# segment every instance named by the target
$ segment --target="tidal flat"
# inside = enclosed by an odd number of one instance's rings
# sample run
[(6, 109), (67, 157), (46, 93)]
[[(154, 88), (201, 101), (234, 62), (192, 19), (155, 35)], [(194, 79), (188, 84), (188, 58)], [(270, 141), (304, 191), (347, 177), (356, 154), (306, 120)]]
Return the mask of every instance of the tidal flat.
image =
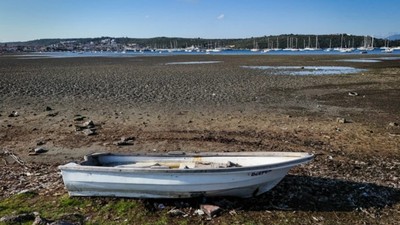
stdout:
[[(267, 222), (273, 224), (396, 224), (400, 218), (400, 59), (383, 59), (371, 63), (367, 59), (377, 59), (377, 55), (292, 55), (205, 55), (125, 57), (35, 58), (1, 55), (0, 63), (0, 217), (28, 214), (25, 224), (38, 217), (52, 221), (67, 221), (78, 224), (263, 224)], [(169, 200), (162, 199), (152, 200), (106, 198), (99, 197), (83, 198), (69, 197), (65, 189), (57, 166), (72, 161), (81, 161), (84, 155), (95, 152), (164, 152), (181, 151), (303, 151), (315, 154), (315, 159), (310, 163), (291, 170), (281, 183), (269, 192), (256, 198), (244, 199), (226, 198)], [(330, 75), (309, 75), (273, 74), (265, 70), (242, 68), (243, 65), (257, 67), (353, 67), (361, 70), (355, 73)], [(203, 203), (221, 207), (218, 214), (211, 218), (196, 211)], [(85, 133), (81, 128), (88, 120), (94, 123), (94, 133)], [(134, 138), (131, 145), (115, 145), (116, 141), (128, 137)], [(34, 151), (39, 147), (46, 150), (40, 153)], [(363, 64), (350, 59), (364, 59)], [(192, 62), (219, 62), (215, 63), (196, 63)]]

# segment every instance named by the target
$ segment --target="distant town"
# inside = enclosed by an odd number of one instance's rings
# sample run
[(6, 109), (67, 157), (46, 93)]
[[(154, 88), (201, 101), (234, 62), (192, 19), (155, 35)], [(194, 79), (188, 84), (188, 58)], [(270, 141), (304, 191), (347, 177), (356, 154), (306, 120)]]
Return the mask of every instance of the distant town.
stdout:
[(346, 34), (312, 35), (285, 34), (283, 35), (256, 37), (241, 39), (213, 39), (191, 38), (158, 37), (154, 38), (116, 38), (110, 37), (88, 38), (66, 39), (44, 39), (22, 42), (14, 42), (0, 43), (0, 53), (6, 53), (29, 52), (61, 52), (65, 51), (78, 52), (101, 52), (105, 51), (110, 52), (127, 52), (132, 51), (136, 52), (151, 51), (208, 51), (235, 50), (247, 49), (253, 51), (288, 50), (295, 51), (323, 49), (346, 51), (350, 51), (355, 49), (364, 50), (379, 48), (391, 50), (400, 48), (400, 40), (396, 40), (377, 38), (370, 36), (361, 36)]

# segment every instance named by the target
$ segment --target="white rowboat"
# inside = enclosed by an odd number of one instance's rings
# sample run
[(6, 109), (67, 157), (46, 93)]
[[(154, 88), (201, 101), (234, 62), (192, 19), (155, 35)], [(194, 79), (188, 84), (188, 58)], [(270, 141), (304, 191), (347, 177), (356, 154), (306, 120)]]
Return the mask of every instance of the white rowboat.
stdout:
[(203, 196), (233, 196), (246, 198), (259, 195), (269, 190), (278, 184), (292, 167), (313, 160), (313, 155), (308, 153), (288, 152), (209, 152), (205, 153), (179, 153), (123, 155), (104, 153), (89, 154), (82, 163), (70, 163), (60, 166), (64, 183), (71, 196), (104, 196), (146, 198), (185, 198)]

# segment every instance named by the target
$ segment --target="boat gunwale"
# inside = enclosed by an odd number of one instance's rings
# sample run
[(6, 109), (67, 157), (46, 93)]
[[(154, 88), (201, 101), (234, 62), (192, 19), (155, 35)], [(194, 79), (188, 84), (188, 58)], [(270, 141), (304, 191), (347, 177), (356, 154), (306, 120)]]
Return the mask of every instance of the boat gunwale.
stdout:
[[(84, 161), (80, 163), (70, 163), (57, 167), (62, 171), (80, 171), (103, 172), (133, 173), (208, 173), (238, 172), (252, 172), (255, 170), (275, 170), (289, 167), (293, 167), (300, 164), (309, 162), (314, 158), (313, 154), (302, 152), (223, 152), (219, 153), (213, 152), (203, 152), (201, 153), (195, 153), (173, 154), (169, 153), (161, 154), (144, 153), (128, 154), (101, 153), (97, 153), (86, 155)], [(268, 164), (264, 164), (252, 166), (216, 168), (193, 168), (189, 169), (153, 168), (123, 168), (88, 165), (81, 165), (84, 163), (94, 158), (103, 156), (109, 156), (146, 157), (163, 157), (167, 158), (180, 157), (228, 157), (226, 156), (234, 157), (238, 156), (245, 157), (247, 156), (252, 157), (266, 157), (270, 156), (295, 157), (297, 156), (298, 158), (282, 162)]]

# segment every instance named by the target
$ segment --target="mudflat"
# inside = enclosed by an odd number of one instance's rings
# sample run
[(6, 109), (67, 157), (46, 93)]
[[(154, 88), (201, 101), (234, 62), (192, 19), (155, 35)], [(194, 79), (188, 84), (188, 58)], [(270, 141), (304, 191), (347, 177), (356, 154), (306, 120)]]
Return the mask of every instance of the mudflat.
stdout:
[[(339, 222), (391, 223), (400, 220), (400, 61), (397, 54), (385, 59), (382, 55), (314, 55), (292, 56), (264, 55), (191, 55), (177, 56), (46, 58), (3, 55), (0, 59), (0, 178), (1, 199), (6, 199), (24, 190), (33, 190), (43, 196), (57, 196), (67, 194), (56, 166), (71, 161), (80, 161), (85, 154), (97, 152), (233, 151), (304, 151), (316, 154), (315, 160), (308, 164), (294, 169), (276, 188), (257, 199), (233, 200), (225, 207), (227, 211), (218, 217), (222, 224), (236, 221), (230, 210), (236, 210), (242, 221), (260, 223), (265, 220), (280, 222), (286, 217), (291, 218), (290, 222), (320, 223)], [(253, 69), (243, 66), (277, 66), (316, 67), (331, 66), (360, 68), (360, 72), (350, 74), (297, 76), (281, 73), (272, 75), (271, 70)], [(189, 216), (181, 219), (190, 222), (199, 221), (198, 217)], [(361, 59), (379, 59), (379, 63), (372, 60), (351, 61)], [(190, 211), (189, 206), (181, 210)]]

